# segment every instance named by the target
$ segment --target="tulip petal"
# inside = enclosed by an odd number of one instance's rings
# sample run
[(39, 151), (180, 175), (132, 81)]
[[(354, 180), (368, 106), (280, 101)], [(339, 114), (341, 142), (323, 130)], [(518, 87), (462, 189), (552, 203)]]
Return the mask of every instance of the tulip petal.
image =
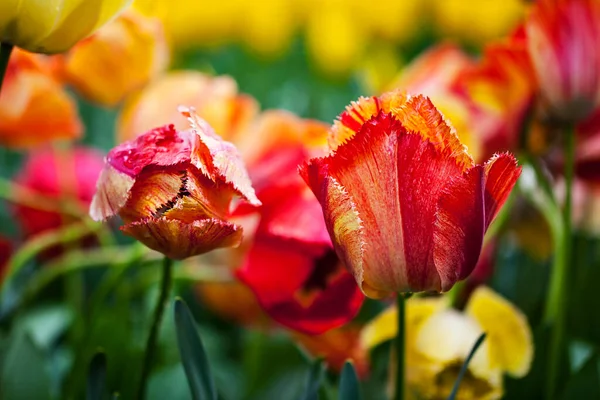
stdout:
[(237, 247), (242, 241), (242, 229), (237, 225), (218, 219), (212, 219), (196, 220), (191, 222), (175, 220), (164, 217), (159, 218), (149, 218), (122, 226), (121, 230), (126, 234), (134, 237), (150, 248), (160, 252), (173, 259), (181, 259), (205, 253), (221, 247)]
[(442, 192), (439, 200), (435, 217), (433, 237), (433, 261), (441, 279), (442, 291), (447, 291), (459, 280), (465, 279), (476, 266), (481, 250), (485, 230), (484, 193), (484, 172), (482, 166), (476, 166), (469, 170), (463, 175), (451, 181)]
[[(263, 238), (256, 241), (249, 253), (244, 267), (238, 271), (238, 276), (254, 291), (260, 304), (272, 318), (284, 325), (307, 334), (319, 334), (348, 322), (358, 313), (363, 300), (363, 296), (351, 275), (339, 264), (331, 270), (325, 288), (310, 289), (306, 287), (316, 268), (321, 268), (315, 255), (309, 254), (301, 244), (294, 241), (271, 238)], [(331, 251), (326, 247), (321, 247), (321, 252)]]
[(508, 197), (512, 189), (521, 173), (521, 167), (519, 167), (516, 160), (512, 154), (509, 153), (495, 154), (491, 159), (487, 161), (484, 167), (486, 179), (485, 190), (485, 229), (487, 229)]
[(168, 125), (151, 131), (138, 137), (134, 140), (123, 143), (112, 149), (108, 154), (106, 159), (107, 163), (120, 172), (135, 178), (144, 168), (150, 165), (161, 166), (171, 166), (182, 163), (189, 162), (190, 156), (191, 143), (193, 139), (193, 135), (186, 131), (176, 131), (173, 125)]
[(472, 293), (466, 308), (466, 313), (477, 320), (487, 334), (486, 340), (490, 351), (490, 361), (492, 365), (500, 368), (514, 377), (524, 377), (529, 371), (533, 357), (533, 338), (525, 315), (512, 304), (487, 287), (481, 286)]
[(132, 177), (117, 170), (106, 164), (101, 173), (97, 183), (97, 191), (92, 200), (89, 213), (92, 219), (96, 221), (104, 220), (117, 214), (126, 203), (131, 189), (134, 185), (135, 181)]
[(180, 171), (172, 170), (145, 169), (137, 178), (134, 185), (129, 191), (128, 200), (119, 213), (124, 222), (127, 223), (161, 213), (161, 209), (168, 205), (174, 203), (184, 183), (184, 172)]
[(441, 150), (451, 149), (452, 156), (463, 170), (470, 168), (474, 163), (465, 146), (461, 144), (455, 131), (427, 97), (421, 95), (413, 96), (407, 95), (398, 90), (386, 93), (379, 97), (361, 98), (356, 102), (352, 102), (334, 123), (328, 138), (330, 148), (335, 150), (354, 136), (367, 121), (381, 113), (391, 113), (395, 119), (401, 122), (405, 129), (420, 135), (424, 140), (428, 140)]
[(231, 185), (236, 192), (251, 204), (259, 207), (261, 203), (256, 196), (247, 172), (239, 153), (236, 148), (232, 143), (222, 140), (207, 123), (198, 116), (193, 108), (180, 107), (180, 112), (187, 117), (193, 131), (197, 136), (193, 143), (191, 158), (191, 163), (195, 166), (204, 174), (216, 182), (218, 178), (223, 179), (226, 184)]
[(363, 262), (364, 232), (361, 219), (358, 214), (355, 204), (346, 191), (335, 178), (329, 175), (321, 159), (314, 159), (300, 167), (300, 174), (311, 189), (321, 204), (326, 224), (338, 256), (352, 273), (360, 286), (363, 282)]

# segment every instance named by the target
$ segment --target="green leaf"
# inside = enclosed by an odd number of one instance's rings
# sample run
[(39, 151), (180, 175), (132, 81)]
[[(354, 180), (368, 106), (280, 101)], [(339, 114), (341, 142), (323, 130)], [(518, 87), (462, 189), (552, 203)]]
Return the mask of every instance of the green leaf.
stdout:
[(304, 400), (319, 400), (319, 390), (324, 377), (325, 367), (323, 360), (319, 358), (320, 359), (315, 360), (310, 369), (306, 387), (305, 392), (302, 398)]
[(22, 331), (17, 331), (12, 339), (5, 358), (0, 381), (0, 398), (4, 399), (19, 400), (27, 400), (31, 399), (42, 400), (50, 398), (50, 380), (47, 372), (45, 368), (45, 360), (43, 355), (35, 346), (32, 340), (26, 332)]
[(189, 309), (184, 301), (180, 299), (176, 299), (175, 304), (175, 323), (177, 336), (178, 346), (181, 358), (193, 398), (197, 400), (203, 400), (207, 399), (216, 400), (217, 396), (213, 378), (211, 374), (207, 357), (200, 338), (197, 332), (194, 320)]
[(574, 399), (595, 399), (600, 398), (600, 379), (599, 360), (598, 356), (595, 356), (588, 359), (588, 360), (577, 373), (568, 379), (564, 392), (560, 398), (565, 400)]
[(447, 400), (455, 400), (460, 384), (466, 373), (469, 363), (476, 352), (485, 339), (486, 335), (487, 334), (483, 333), (479, 337), (475, 343), (469, 354), (465, 360), (459, 372), (458, 376), (451, 393)]
[(351, 361), (346, 361), (343, 368), (341, 375), (339, 393), (339, 400), (360, 400), (362, 396), (360, 392), (360, 385), (356, 371)]
[(86, 398), (89, 400), (102, 400), (104, 396), (106, 377), (106, 356), (104, 352), (100, 351), (95, 354), (90, 363), (87, 381), (87, 394)]

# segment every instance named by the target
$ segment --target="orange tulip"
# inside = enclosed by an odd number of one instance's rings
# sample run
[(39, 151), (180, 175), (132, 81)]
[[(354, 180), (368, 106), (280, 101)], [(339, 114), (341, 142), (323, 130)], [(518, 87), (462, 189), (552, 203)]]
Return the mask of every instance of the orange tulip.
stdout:
[(81, 135), (83, 128), (78, 116), (75, 102), (67, 93), (53, 74), (49, 61), (42, 56), (33, 55), (16, 49), (12, 54), (8, 67), (0, 96), (0, 142), (3, 146), (20, 148), (27, 147), (33, 147), (57, 139), (75, 139)]
[(126, 103), (118, 122), (118, 141), (129, 140), (158, 126), (173, 123), (176, 129), (187, 129), (187, 122), (177, 111), (177, 107), (182, 104), (192, 106), (196, 109), (197, 113), (211, 125), (217, 134), (228, 140), (234, 141), (238, 134), (245, 130), (258, 111), (258, 104), (252, 97), (238, 93), (236, 81), (227, 76), (212, 77), (195, 71), (178, 71), (166, 75), (152, 83)]
[(169, 54), (164, 33), (160, 21), (131, 12), (126, 13), (100, 30), (95, 35), (79, 43), (63, 56), (57, 56), (65, 79), (87, 98), (102, 105), (113, 106), (154, 78), (168, 66)]

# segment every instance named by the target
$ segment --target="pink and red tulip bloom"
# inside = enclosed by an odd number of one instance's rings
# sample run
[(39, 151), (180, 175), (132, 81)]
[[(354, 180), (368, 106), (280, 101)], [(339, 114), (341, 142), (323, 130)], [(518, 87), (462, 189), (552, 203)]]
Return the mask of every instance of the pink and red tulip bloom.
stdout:
[(458, 138), (454, 130), (426, 97), (405, 95), (399, 92), (390, 92), (379, 97), (363, 98), (349, 106), (331, 129), (329, 139), (331, 153), (325, 157), (312, 159), (301, 167), (301, 174), (321, 204), (327, 228), (339, 257), (354, 275), (358, 284), (367, 296), (381, 298), (395, 292), (446, 291), (470, 274), (478, 261), (485, 232), (508, 196), (520, 173), (515, 158), (507, 153), (495, 155), (483, 165), (476, 165)]
[(107, 154), (105, 166), (99, 179), (97, 191), (90, 209), (90, 215), (96, 220), (103, 220), (119, 214), (125, 224), (120, 228), (123, 232), (137, 239), (150, 248), (158, 251), (173, 259), (181, 259), (200, 254), (222, 247), (233, 247), (239, 245), (242, 239), (242, 227), (227, 220), (233, 197), (238, 196), (256, 207), (260, 205), (243, 164), (235, 147), (230, 143), (222, 140), (205, 121), (196, 116), (192, 110), (182, 109), (182, 113), (189, 120), (190, 130), (176, 130), (173, 124), (155, 129), (113, 149)]

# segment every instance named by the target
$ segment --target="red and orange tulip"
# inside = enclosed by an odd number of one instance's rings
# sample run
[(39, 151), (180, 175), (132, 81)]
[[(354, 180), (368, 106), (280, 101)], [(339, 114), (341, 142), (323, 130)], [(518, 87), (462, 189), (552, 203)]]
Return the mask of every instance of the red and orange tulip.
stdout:
[(121, 229), (127, 234), (136, 238), (149, 247), (175, 259), (181, 259), (222, 247), (238, 246), (242, 239), (242, 227), (227, 220), (230, 204), (235, 194), (254, 205), (260, 205), (242, 162), (235, 147), (215, 134), (211, 127), (188, 109), (181, 109), (182, 113), (189, 119), (191, 129), (179, 131), (172, 125), (155, 129), (131, 141), (123, 143), (110, 151), (106, 159), (106, 164), (98, 182), (98, 188), (90, 209), (90, 215), (96, 220), (103, 220), (118, 214), (126, 224)]
[(331, 129), (329, 138), (332, 151), (327, 157), (312, 159), (301, 167), (301, 174), (320, 202), (328, 229), (337, 253), (354, 275), (357, 282), (367, 296), (381, 298), (394, 292), (447, 291), (458, 281), (467, 277), (476, 265), (481, 249), (484, 233), (507, 198), (520, 173), (514, 157), (508, 153), (495, 155), (483, 165), (476, 165), (459, 140), (454, 130), (426, 97), (405, 95), (399, 92), (390, 92), (379, 97), (363, 98), (348, 107)]

